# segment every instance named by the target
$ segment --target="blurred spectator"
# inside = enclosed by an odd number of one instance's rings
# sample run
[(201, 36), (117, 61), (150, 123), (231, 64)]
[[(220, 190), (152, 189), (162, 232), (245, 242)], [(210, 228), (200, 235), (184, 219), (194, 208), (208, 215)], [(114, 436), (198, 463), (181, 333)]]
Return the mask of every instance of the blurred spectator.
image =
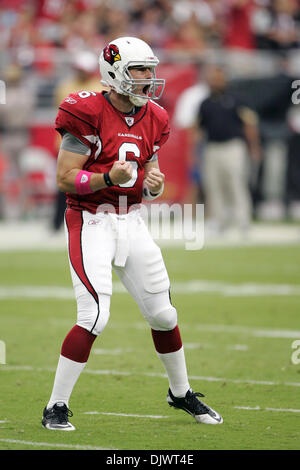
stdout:
[[(273, 201), (279, 208), (281, 199), (284, 193), (284, 187), (283, 177), (286, 159), (286, 146), (289, 135), (289, 131), (287, 121), (287, 114), (291, 104), (291, 97), (293, 77), (289, 75), (288, 68), (288, 62), (286, 58), (281, 58), (277, 62), (277, 70), (270, 76), (265, 77), (244, 79), (239, 85), (246, 91), (248, 103), (251, 103), (259, 115), (260, 119), (260, 130), (261, 142), (264, 157), (261, 162), (257, 167), (257, 173), (256, 180), (252, 180), (253, 201), (256, 214), (259, 214), (259, 207)], [(236, 88), (239, 88), (238, 83)]]
[(82, 49), (99, 50), (103, 48), (105, 42), (104, 38), (100, 34), (98, 27), (98, 21), (94, 9), (77, 13), (77, 12), (70, 15), (69, 21), (63, 35), (63, 45), (68, 51), (72, 52), (77, 51)]
[(203, 30), (199, 26), (194, 17), (192, 17), (185, 22), (181, 23), (175, 31), (173, 35), (170, 39), (166, 41), (165, 46), (166, 50), (176, 51), (176, 53), (180, 53), (180, 55), (190, 57), (197, 57), (207, 49), (207, 45), (204, 34)]
[(138, 35), (149, 41), (154, 47), (183, 50), (187, 49), (192, 52), (212, 47), (222, 47), (248, 50), (252, 50), (257, 47), (278, 50), (299, 47), (299, 0), (213, 0), (119, 0), (111, 3), (106, 0), (0, 0), (0, 48), (4, 49), (14, 47), (33, 49), (43, 46), (45, 48), (62, 47), (68, 50), (88, 49), (100, 50), (107, 41), (122, 35)]
[(106, 19), (105, 17), (107, 27), (107, 31), (106, 36), (108, 42), (116, 38), (123, 36), (129, 36), (128, 32), (130, 31), (130, 25), (128, 11), (123, 9), (118, 9), (115, 7), (109, 6), (106, 12)]
[(20, 167), (20, 155), (23, 150), (29, 144), (29, 135), (35, 103), (35, 98), (28, 88), (25, 94), (24, 89), (23, 76), (21, 67), (16, 64), (10, 64), (4, 71), (4, 79), (6, 83), (6, 104), (1, 106), (0, 124), (1, 134), (1, 146), (9, 161), (8, 164), (11, 172), (15, 179), (19, 179), (21, 174)]
[[(290, 216), (293, 217), (293, 207), (296, 203), (299, 208), (300, 200), (300, 107), (299, 104), (291, 106), (288, 116), (288, 122), (291, 133), (288, 139), (287, 152), (287, 163), (286, 178), (285, 197), (285, 201), (290, 212)], [(294, 215), (299, 219), (299, 213)]]
[[(20, 195), (20, 200), (11, 208), (11, 213), (5, 215), (12, 216), (22, 216), (22, 203), (25, 189), (23, 185), (21, 164), (22, 152), (28, 144), (30, 140), (30, 129), (35, 103), (35, 98), (29, 87), (24, 94), (24, 84), (22, 68), (18, 65), (13, 63), (4, 68), (3, 77), (6, 83), (6, 104), (1, 106), (0, 122), (1, 142), (1, 149), (3, 169), (2, 180), (2, 191), (11, 192), (11, 189), (15, 188), (14, 193)], [(4, 194), (3, 200), (12, 195)], [(4, 208), (2, 213), (5, 214)]]
[(214, 14), (212, 9), (209, 4), (205, 1), (201, 0), (180, 0), (173, 2), (173, 9), (172, 14), (174, 18), (177, 23), (184, 23), (188, 21), (193, 17), (194, 17), (199, 25), (210, 26), (214, 21)]
[(6, 42), (5, 46), (10, 48), (17, 47), (22, 47), (36, 43), (37, 33), (35, 26), (34, 15), (34, 11), (32, 7), (25, 5), (27, 6), (19, 11), (12, 11), (10, 10), (2, 14), (2, 23), (5, 29), (6, 33)]
[(196, 53), (197, 47), (202, 51), (211, 45), (211, 43), (215, 42), (218, 35), (217, 12), (217, 8), (213, 1), (199, 0), (180, 0), (172, 3), (172, 17), (176, 25), (174, 34), (175, 38), (171, 42), (166, 44), (167, 48), (185, 49), (186, 48), (190, 51)]
[(208, 84), (203, 82), (202, 78), (199, 77), (199, 79), (196, 84), (191, 87), (185, 89), (179, 97), (177, 101), (174, 113), (173, 122), (175, 126), (181, 129), (192, 129), (196, 122), (200, 106), (203, 100), (207, 97), (209, 93), (209, 89)]
[(210, 91), (209, 96), (202, 102), (199, 112), (199, 127), (205, 134), (206, 141), (204, 155), (203, 173), (205, 200), (207, 207), (208, 225), (212, 230), (221, 231), (231, 226), (238, 227), (244, 234), (249, 228), (252, 216), (251, 201), (248, 185), (248, 168), (246, 140), (251, 157), (256, 160), (260, 158), (260, 148), (256, 114), (242, 103), (232, 94), (228, 90), (227, 79), (223, 68), (215, 65), (208, 65), (206, 72), (206, 78)]
[(98, 57), (92, 52), (88, 50), (84, 51), (80, 51), (74, 55), (73, 64), (72, 62), (73, 70), (71, 76), (60, 81), (57, 86), (54, 93), (55, 95), (55, 106), (58, 107), (59, 105), (68, 94), (72, 92), (76, 92), (82, 90), (101, 91), (104, 89), (99, 80), (98, 61)]
[(292, 48), (298, 48), (300, 43), (300, 36), (299, 7), (298, 0), (274, 0), (267, 6), (262, 6), (259, 8), (254, 16), (253, 25), (253, 29), (256, 35), (257, 41), (257, 47), (261, 49), (267, 49), (275, 51), (281, 51), (288, 50)]
[(1, 146), (1, 140), (0, 143), (0, 220), (4, 218), (5, 214), (5, 203), (7, 188), (6, 182), (8, 173), (8, 160), (6, 156), (2, 151)]
[(225, 2), (226, 8), (227, 6), (223, 26), (224, 24), (223, 33), (223, 45), (227, 48), (235, 48), (251, 50), (255, 48), (255, 37), (252, 28), (252, 24), (251, 24), (253, 12), (255, 7), (253, 0), (226, 0)]
[(154, 3), (153, 5), (141, 12), (140, 20), (135, 22), (133, 30), (133, 35), (139, 37), (154, 47), (158, 48), (163, 47), (169, 35), (164, 19), (164, 15), (160, 7)]
[(198, 79), (195, 85), (187, 88), (182, 92), (177, 101), (176, 104), (173, 117), (173, 124), (175, 129), (184, 130), (187, 134), (187, 143), (189, 150), (189, 157), (188, 161), (189, 169), (189, 181), (190, 179), (188, 200), (195, 204), (200, 200), (203, 201), (203, 184), (201, 172), (201, 168), (203, 149), (203, 142), (201, 138), (198, 138), (199, 135), (197, 127), (198, 113), (203, 100), (209, 95), (209, 87), (203, 80), (201, 75), (202, 69), (200, 66), (198, 69)]

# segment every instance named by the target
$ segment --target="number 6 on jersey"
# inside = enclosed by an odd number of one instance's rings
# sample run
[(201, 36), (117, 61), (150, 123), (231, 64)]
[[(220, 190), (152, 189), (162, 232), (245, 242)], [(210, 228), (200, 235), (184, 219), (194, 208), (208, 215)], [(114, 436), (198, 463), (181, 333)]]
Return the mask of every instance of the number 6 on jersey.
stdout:
[[(120, 162), (121, 161), (126, 161), (128, 152), (129, 153), (133, 153), (136, 158), (140, 158), (140, 150), (136, 143), (123, 142), (119, 148), (118, 154)], [(128, 182), (123, 184), (119, 184), (119, 187), (126, 188), (128, 188), (133, 187), (137, 179), (138, 175), (138, 163), (135, 161), (130, 161), (131, 166), (132, 164), (133, 170), (132, 177)]]

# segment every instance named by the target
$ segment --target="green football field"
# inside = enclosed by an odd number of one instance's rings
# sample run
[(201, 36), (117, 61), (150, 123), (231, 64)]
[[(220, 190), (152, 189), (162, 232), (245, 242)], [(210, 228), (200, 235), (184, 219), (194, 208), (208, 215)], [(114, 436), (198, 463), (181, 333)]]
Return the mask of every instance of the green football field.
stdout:
[(74, 416), (71, 421), (78, 430), (68, 433), (44, 430), (41, 425), (42, 411), (49, 398), (61, 344), (66, 334), (76, 322), (76, 308), (65, 251), (27, 251), (1, 252), (0, 257), (0, 335), (3, 363), (5, 346), (6, 364), (0, 365), (0, 449), (90, 449), (143, 450), (300, 449), (300, 340), (300, 260), (299, 245), (290, 246), (206, 248), (198, 251), (187, 251), (177, 248), (163, 250), (172, 285), (172, 301), (178, 311), (180, 329), (185, 349), (190, 382), (193, 390), (205, 394), (204, 401), (222, 414), (225, 423), (215, 426), (198, 424), (186, 413), (170, 408), (166, 402), (168, 382), (153, 346), (150, 330), (132, 299), (124, 292), (115, 276), (110, 320), (101, 337), (97, 338), (88, 363), (74, 389), (70, 403)]

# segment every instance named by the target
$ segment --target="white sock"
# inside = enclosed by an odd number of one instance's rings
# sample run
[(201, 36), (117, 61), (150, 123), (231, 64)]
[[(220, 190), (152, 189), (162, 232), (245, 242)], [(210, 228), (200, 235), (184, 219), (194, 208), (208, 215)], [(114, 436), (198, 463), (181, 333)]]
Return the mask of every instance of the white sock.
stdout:
[(164, 366), (168, 376), (170, 388), (174, 396), (179, 397), (184, 397), (190, 388), (187, 373), (184, 351), (184, 349), (182, 346), (178, 351), (167, 353), (162, 354), (157, 352), (157, 354)]
[(86, 364), (87, 363), (82, 363), (76, 362), (65, 357), (60, 355), (57, 367), (52, 393), (49, 401), (47, 407), (48, 408), (52, 407), (55, 403), (60, 402), (64, 402), (68, 407), (69, 403), (69, 399), (72, 392), (73, 388)]

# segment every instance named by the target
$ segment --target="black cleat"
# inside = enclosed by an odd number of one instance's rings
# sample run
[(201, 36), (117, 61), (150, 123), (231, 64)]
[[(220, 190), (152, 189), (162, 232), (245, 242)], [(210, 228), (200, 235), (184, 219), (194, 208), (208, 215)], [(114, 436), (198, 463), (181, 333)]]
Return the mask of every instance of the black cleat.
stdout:
[(173, 395), (169, 388), (167, 398), (167, 403), (172, 406), (178, 409), (181, 409), (193, 416), (198, 423), (211, 424), (220, 424), (223, 422), (223, 418), (215, 411), (197, 398), (199, 396), (203, 397), (204, 395), (200, 393), (196, 393), (189, 389), (184, 398), (178, 398)]
[(73, 416), (73, 414), (63, 402), (57, 402), (54, 406), (48, 409), (46, 406), (43, 412), (42, 424), (46, 429), (55, 430), (68, 431), (72, 431), (76, 429), (68, 420), (68, 418)]

